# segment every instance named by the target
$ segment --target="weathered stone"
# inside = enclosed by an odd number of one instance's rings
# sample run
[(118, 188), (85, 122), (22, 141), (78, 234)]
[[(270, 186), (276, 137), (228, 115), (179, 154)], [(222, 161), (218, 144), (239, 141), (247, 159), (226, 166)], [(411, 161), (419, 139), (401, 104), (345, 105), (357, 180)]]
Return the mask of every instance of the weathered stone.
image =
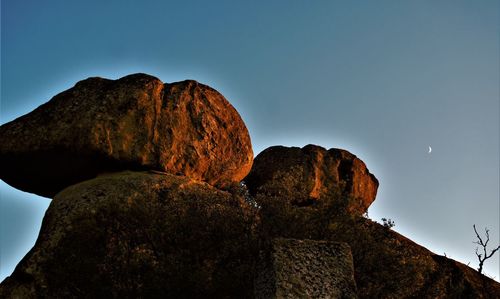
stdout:
[(319, 208), (311, 206), (303, 207), (292, 206), (283, 200), (270, 200), (266, 202), (258, 202), (261, 206), (260, 222), (265, 234), (272, 238), (277, 238), (281, 237), (299, 239), (327, 240), (347, 243), (351, 249), (354, 266), (354, 274), (359, 298), (499, 298), (500, 290), (500, 283), (480, 274), (472, 268), (451, 259), (437, 255), (389, 228), (363, 217), (337, 214), (331, 218), (332, 209), (327, 206), (323, 208)]
[(309, 205), (317, 201), (325, 199), (342, 200), (348, 200), (346, 208), (350, 213), (362, 215), (375, 199), (379, 182), (368, 170), (363, 162), (354, 155), (345, 150), (337, 149), (331, 149), (327, 150), (319, 146), (313, 145), (308, 145), (302, 148), (292, 147), (274, 146), (266, 149), (255, 158), (253, 167), (248, 176), (244, 179), (252, 194), (262, 193), (271, 196), (275, 195), (287, 199), (293, 204), (301, 206)]
[(322, 241), (286, 239), (279, 238), (273, 240), (269, 252), (264, 252), (259, 264), (255, 286), (255, 298), (259, 299), (278, 298), (356, 298), (356, 285), (354, 279), (353, 261), (349, 246), (345, 243)]
[[(19, 264), (13, 274), (0, 284), (0, 298), (177, 298), (181, 297), (250, 298), (254, 296), (253, 277), (263, 275), (257, 282), (257, 289), (272, 278), (254, 267), (260, 249), (271, 254), (277, 250), (265, 251), (270, 240), (276, 238), (313, 239), (347, 243), (351, 249), (358, 297), (363, 298), (499, 298), (500, 284), (463, 264), (435, 254), (390, 229), (363, 217), (348, 215), (330, 217), (331, 209), (292, 206), (285, 201), (269, 200), (277, 207), (273, 209), (265, 202), (258, 202), (260, 208), (247, 204), (242, 197), (218, 190), (205, 183), (174, 175), (149, 172), (124, 172), (102, 176), (67, 188), (57, 195), (47, 210), (39, 237), (34, 247)], [(311, 256), (308, 248), (303, 255), (294, 256), (283, 249), (281, 256), (293, 267), (281, 269), (296, 271), (306, 277), (297, 284), (307, 291), (309, 286), (300, 284), (317, 273), (328, 272), (327, 267), (318, 269), (317, 263), (328, 250), (319, 249), (315, 258), (301, 258)], [(299, 290), (293, 284), (282, 287), (289, 290)], [(319, 275), (315, 280), (327, 279)], [(325, 290), (326, 285), (322, 285), (318, 290)], [(306, 270), (312, 265), (311, 274)]]
[(33, 248), (0, 287), (0, 298), (15, 298), (17, 293), (23, 298), (202, 298), (247, 298), (253, 296), (253, 265), (259, 252), (253, 233), (255, 208), (250, 206), (240, 197), (216, 189), (205, 183), (193, 181), (188, 178), (166, 174), (139, 172), (122, 172), (103, 176), (69, 187), (57, 194), (47, 210), (37, 242)]
[(247, 175), (251, 167), (253, 156), (249, 134), (239, 114), (222, 95), (210, 87), (191, 80), (168, 84), (164, 84), (157, 78), (143, 74), (134, 74), (115, 80), (91, 78), (78, 82), (74, 87), (59, 94), (30, 113), (0, 127), (0, 178), (15, 188), (43, 196), (50, 197), (70, 185), (92, 178), (101, 173), (131, 169), (136, 170), (149, 169), (184, 175), (219, 186), (239, 181)]
[(348, 243), (352, 250), (355, 268), (355, 275), (359, 298), (499, 298), (500, 292), (500, 283), (480, 274), (474, 269), (454, 260), (436, 254), (392, 230), (382, 225), (361, 217), (356, 217), (345, 222), (332, 224), (329, 239)]

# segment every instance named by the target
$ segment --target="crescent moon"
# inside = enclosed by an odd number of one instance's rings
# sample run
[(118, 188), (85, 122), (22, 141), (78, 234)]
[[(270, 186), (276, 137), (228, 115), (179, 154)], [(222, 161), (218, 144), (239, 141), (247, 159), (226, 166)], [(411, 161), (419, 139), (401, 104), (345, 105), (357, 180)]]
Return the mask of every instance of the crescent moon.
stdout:
[(432, 149), (430, 145), (429, 148), (428, 153), (430, 154), (432, 151)]

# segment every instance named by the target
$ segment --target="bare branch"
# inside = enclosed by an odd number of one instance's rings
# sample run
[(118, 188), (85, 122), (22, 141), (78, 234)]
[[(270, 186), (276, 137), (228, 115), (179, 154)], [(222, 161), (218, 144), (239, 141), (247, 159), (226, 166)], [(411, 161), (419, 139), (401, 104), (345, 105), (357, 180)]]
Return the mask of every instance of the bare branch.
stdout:
[(475, 251), (477, 258), (478, 256), (479, 261), (481, 261), (482, 254), (479, 254), (478, 252), (478, 248), (476, 248), (476, 253)]
[(489, 231), (486, 227), (485, 229), (485, 233), (487, 238), (486, 237), (486, 241), (484, 245), (486, 247), (488, 243), (490, 238), (489, 237)]
[(480, 240), (475, 242), (478, 244), (484, 246), (482, 239), (478, 233), (476, 229), (475, 224), (473, 226), (476, 236), (476, 237)]
[(490, 258), (499, 250), (500, 250), (500, 245), (494, 249), (488, 255), (487, 248), (488, 243), (490, 240), (489, 233), (489, 229), (485, 228), (486, 241), (484, 242), (480, 235), (478, 233), (474, 223), (473, 227), (478, 241), (472, 242), (481, 246), (484, 253), (484, 256), (483, 254), (478, 252), (480, 247), (476, 247), (475, 253), (478, 258), (479, 262), (479, 267), (477, 272), (482, 273), (483, 265), (486, 260)]
[(500, 244), (496, 249), (492, 250), (490, 254), (487, 256), (485, 257), (488, 258), (489, 258), (493, 256), (495, 252), (497, 252), (500, 248)]

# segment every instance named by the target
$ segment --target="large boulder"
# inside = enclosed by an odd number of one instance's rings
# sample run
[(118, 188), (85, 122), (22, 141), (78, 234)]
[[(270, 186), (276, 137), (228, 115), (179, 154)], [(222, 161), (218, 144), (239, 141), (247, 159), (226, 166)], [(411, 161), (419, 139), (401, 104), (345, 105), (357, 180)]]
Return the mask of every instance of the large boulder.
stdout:
[(250, 191), (254, 195), (260, 193), (273, 196), (278, 196), (290, 201), (293, 205), (304, 206), (309, 205), (321, 200), (347, 200), (346, 207), (348, 211), (354, 214), (363, 214), (375, 199), (379, 182), (368, 170), (363, 161), (347, 151), (333, 148), (328, 150), (316, 145), (308, 145), (302, 148), (294, 147), (274, 146), (266, 149), (255, 158), (253, 167), (248, 176), (244, 179)]
[(157, 78), (144, 74), (134, 74), (115, 80), (91, 78), (78, 82), (74, 87), (59, 94), (30, 113), (0, 127), (0, 178), (15, 188), (50, 198), (68, 186), (94, 177), (98, 174), (129, 169), (136, 170), (149, 169), (184, 175), (219, 186), (225, 186), (232, 182), (239, 181), (247, 175), (252, 165), (253, 154), (249, 135), (246, 127), (239, 114), (221, 94), (208, 86), (189, 80), (165, 85)]
[(122, 172), (102, 176), (67, 188), (55, 196), (46, 213), (39, 236), (34, 247), (19, 264), (12, 275), (3, 282), (0, 288), (0, 298), (245, 298), (253, 296), (253, 264), (258, 254), (254, 233), (256, 209), (240, 197), (214, 188), (207, 184), (191, 180), (185, 177), (149, 172)]

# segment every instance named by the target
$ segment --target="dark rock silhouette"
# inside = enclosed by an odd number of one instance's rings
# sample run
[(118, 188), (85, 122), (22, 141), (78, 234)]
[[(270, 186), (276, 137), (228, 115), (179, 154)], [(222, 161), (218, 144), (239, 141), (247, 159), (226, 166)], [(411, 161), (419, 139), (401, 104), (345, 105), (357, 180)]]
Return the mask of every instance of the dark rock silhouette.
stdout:
[(237, 182), (247, 175), (252, 165), (253, 154), (249, 135), (245, 125), (237, 112), (221, 94), (208, 86), (189, 80), (165, 85), (157, 78), (143, 74), (134, 74), (115, 80), (91, 78), (78, 82), (74, 87), (59, 94), (30, 113), (0, 127), (0, 178), (15, 188), (50, 198), (67, 186), (95, 177), (99, 173), (131, 169), (150, 169), (185, 175), (218, 186), (224, 186), (231, 182)]
[(410, 240), (387, 227), (363, 217), (353, 215), (337, 210), (334, 202), (322, 202), (315, 206), (299, 207), (291, 204), (285, 200), (260, 196), (258, 200), (261, 205), (260, 218), (263, 234), (262, 239), (284, 238), (326, 240), (347, 243), (352, 251), (355, 279), (359, 298), (497, 298), (500, 293), (500, 283), (480, 274), (472, 268), (448, 258), (437, 255)]
[(337, 149), (331, 149), (327, 150), (319, 146), (313, 145), (308, 145), (302, 148), (292, 147), (274, 146), (266, 149), (255, 158), (253, 167), (250, 173), (244, 180), (252, 194), (263, 193), (270, 195), (277, 195), (297, 205), (302, 206), (308, 205), (320, 200), (339, 200), (347, 198), (346, 209), (351, 213), (359, 215), (363, 214), (375, 199), (379, 182), (368, 170), (363, 162), (354, 155), (345, 150)]
[[(310, 296), (327, 297), (341, 289), (347, 297), (372, 298), (499, 298), (500, 284), (460, 263), (433, 253), (384, 226), (360, 216), (375, 199), (378, 183), (363, 162), (347, 151), (310, 145), (302, 148), (271, 147), (258, 155), (252, 168), (252, 149), (247, 129), (235, 109), (215, 90), (193, 81), (165, 84), (150, 75), (136, 74), (116, 80), (92, 78), (80, 82), (30, 113), (0, 127), (0, 178), (16, 188), (46, 196), (55, 196), (46, 212), (36, 244), (18, 265), (12, 275), (0, 283), (0, 298), (259, 298), (259, 283), (269, 281), (284, 283), (273, 291), (279, 297)], [(284, 265), (294, 268), (280, 272), (258, 267), (260, 257), (274, 255), (274, 261), (266, 265)], [(313, 251), (328, 264), (330, 258), (337, 259), (334, 263), (342, 268), (331, 269), (310, 258)], [(324, 244), (338, 244), (343, 242), (341, 253), (329, 255)], [(284, 277), (258, 279), (265, 273), (281, 273)], [(321, 272), (325, 285), (315, 285), (314, 276)], [(277, 252), (282, 249), (293, 259), (285, 260)], [(277, 249), (283, 238), (296, 239)], [(341, 280), (352, 276), (352, 263), (356, 288), (352, 279), (339, 284)], [(245, 177), (250, 193), (238, 182)]]
[(0, 289), (0, 298), (82, 298), (199, 298), (203, 297), (220, 298), (246, 298), (252, 295), (253, 259), (257, 248), (252, 228), (254, 210), (240, 198), (200, 182), (164, 173), (122, 172), (103, 176), (71, 186), (56, 195), (46, 213), (38, 239), (34, 247), (20, 263), (12, 276), (5, 281)]

